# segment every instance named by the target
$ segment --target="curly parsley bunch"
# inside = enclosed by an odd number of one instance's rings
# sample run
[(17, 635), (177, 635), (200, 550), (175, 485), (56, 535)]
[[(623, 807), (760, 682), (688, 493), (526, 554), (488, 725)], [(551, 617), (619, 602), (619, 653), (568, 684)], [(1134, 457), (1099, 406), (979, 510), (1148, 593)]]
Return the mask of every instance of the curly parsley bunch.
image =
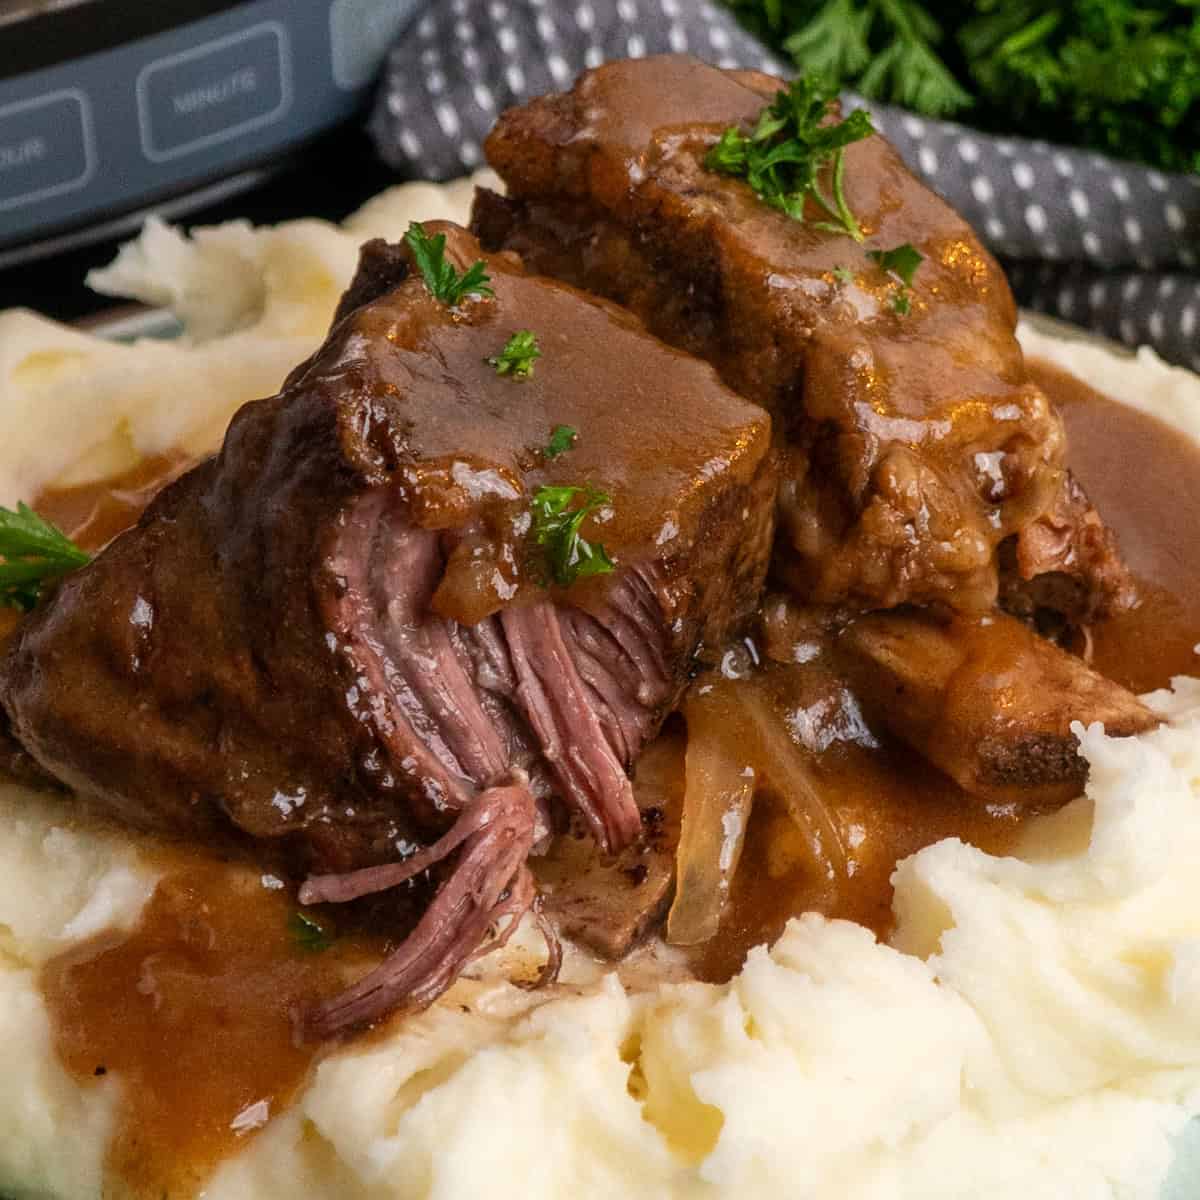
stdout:
[(883, 101), (893, 102), (931, 116), (957, 115), (984, 129), (1039, 137), (1087, 147), (1175, 171), (1200, 173), (1200, 0), (729, 0), (746, 23), (768, 41), (791, 54), (804, 69)]

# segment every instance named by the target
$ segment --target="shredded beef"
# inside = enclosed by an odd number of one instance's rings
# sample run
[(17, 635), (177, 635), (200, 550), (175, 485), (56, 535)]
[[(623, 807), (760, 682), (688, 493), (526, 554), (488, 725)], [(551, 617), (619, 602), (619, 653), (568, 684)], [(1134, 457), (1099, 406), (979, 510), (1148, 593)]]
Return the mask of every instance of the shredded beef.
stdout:
[[(203, 839), (231, 836), (280, 848), (300, 872), (316, 872), (303, 895), (331, 902), (431, 871), (438, 890), (412, 934), (380, 970), (312, 1018), (320, 1034), (376, 1018), (397, 1004), (424, 1005), (446, 987), (471, 958), (509, 931), (535, 896), (525, 859), (545, 844), (558, 810), (577, 814), (602, 852), (618, 852), (642, 831), (627, 771), (675, 702), (696, 657), (717, 651), (752, 611), (765, 573), (773, 529), (774, 462), (767, 414), (725, 389), (710, 368), (655, 341), (627, 314), (560, 284), (528, 277), (509, 256), (487, 260), (496, 296), (448, 308), (430, 295), (404, 249), (372, 243), (324, 347), (292, 374), (280, 395), (245, 406), (233, 421), (220, 454), (165, 489), (135, 526), (64, 583), (20, 628), (0, 667), (0, 699), (19, 744), (48, 774), (134, 824)], [(530, 537), (530, 498), (540, 485), (603, 487), (611, 501), (583, 529), (613, 555), (615, 572), (566, 587), (549, 586), (543, 550)], [(502, 378), (488, 362), (517, 328), (536, 328), (543, 352), (531, 379)], [(437, 225), (459, 270), (479, 256), (479, 246), (462, 229)], [(579, 430), (573, 451), (552, 460), (540, 452), (557, 423)]]

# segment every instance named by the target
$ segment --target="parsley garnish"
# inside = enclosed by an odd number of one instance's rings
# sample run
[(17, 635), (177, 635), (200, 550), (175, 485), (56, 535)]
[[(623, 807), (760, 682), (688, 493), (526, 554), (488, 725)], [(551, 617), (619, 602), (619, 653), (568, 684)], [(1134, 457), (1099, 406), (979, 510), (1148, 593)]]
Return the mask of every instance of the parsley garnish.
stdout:
[(911, 307), (910, 289), (917, 269), (924, 260), (924, 256), (909, 243), (904, 243), (886, 251), (878, 250), (868, 251), (868, 256), (899, 282), (900, 286), (893, 299), (892, 306), (895, 312), (900, 315), (907, 315)]
[(904, 243), (886, 251), (876, 250), (868, 251), (867, 255), (885, 271), (894, 274), (907, 286), (911, 286), (916, 270), (924, 260), (924, 256), (909, 243)]
[(441, 232), (429, 238), (420, 222), (411, 222), (404, 237), (423, 276), (427, 289), (437, 300), (452, 307), (458, 304), (467, 296), (481, 298), (494, 296), (483, 260), (476, 260), (461, 276), (445, 258), (446, 235)]
[(935, 115), (952, 112), (970, 103), (970, 98), (934, 50), (942, 38), (942, 29), (924, 5), (913, 0), (827, 0), (809, 20), (786, 39), (785, 46), (805, 67), (840, 83), (854, 79), (858, 91), (871, 98), (886, 99)]
[(543, 452), (545, 459), (552, 459), (572, 449), (578, 436), (578, 431), (572, 427), (559, 425), (552, 430), (549, 441)]
[(835, 279), (844, 284), (849, 284), (853, 282), (854, 278), (853, 272), (847, 266), (838, 266), (833, 269), (832, 273)]
[(19, 502), (16, 513), (0, 506), (0, 605), (30, 611), (38, 602), (44, 587), (89, 562), (91, 557), (54, 526), (40, 517), (25, 504)]
[(588, 542), (580, 533), (580, 528), (587, 517), (612, 502), (609, 494), (591, 487), (561, 486), (540, 486), (533, 495), (531, 508), (533, 517), (532, 535), (536, 544), (543, 548), (547, 567), (554, 582), (566, 588), (579, 578), (610, 573), (615, 566), (602, 544)]
[(536, 360), (542, 356), (537, 344), (535, 335), (529, 330), (519, 330), (512, 335), (499, 355), (488, 357), (485, 362), (494, 367), (498, 375), (512, 375), (518, 378), (528, 378), (531, 374)]
[(1180, 172), (1200, 172), (1200, 144), (1195, 135), (1200, 107), (1200, 70), (1196, 48), (1200, 37), (1200, 9), (1193, 0), (964, 0), (956, 4), (926, 0), (728, 0), (745, 22), (773, 46), (790, 51), (798, 65), (870, 98), (898, 104), (935, 117), (970, 108), (970, 123), (994, 133), (1014, 133), (1084, 146)]
[[(728, 127), (705, 159), (705, 166), (717, 172), (743, 178), (763, 201), (798, 221), (805, 221), (805, 204), (811, 200), (829, 219), (813, 221), (812, 226), (862, 240), (862, 232), (843, 195), (844, 147), (874, 132), (869, 115), (858, 109), (842, 121), (825, 122), (838, 93), (815, 76), (800, 76), (761, 112), (755, 127), (748, 135), (737, 127)], [(822, 185), (820, 175), (825, 169), (832, 195)]]
[(320, 953), (332, 947), (334, 939), (331, 933), (322, 925), (302, 912), (295, 911), (288, 918), (288, 930), (296, 946), (305, 953)]

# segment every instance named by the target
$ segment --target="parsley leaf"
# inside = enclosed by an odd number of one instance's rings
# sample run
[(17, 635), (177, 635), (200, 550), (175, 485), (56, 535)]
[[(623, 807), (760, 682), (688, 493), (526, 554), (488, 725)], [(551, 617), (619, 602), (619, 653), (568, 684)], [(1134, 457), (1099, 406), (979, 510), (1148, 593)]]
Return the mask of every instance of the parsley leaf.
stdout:
[(974, 0), (975, 15), (959, 27), (957, 36), (971, 81), (979, 89), (981, 114), (989, 127), (1007, 128), (1050, 140), (1075, 142), (1120, 157), (1152, 163), (1172, 171), (1200, 173), (1200, 7), (1190, 0), (1061, 0), (1051, 6), (1020, 0), (995, 6)]
[(802, 75), (783, 90), (762, 111), (753, 130), (747, 133), (735, 126), (727, 128), (705, 159), (707, 169), (745, 179), (760, 199), (798, 221), (804, 221), (806, 204), (811, 203), (829, 219), (812, 221), (812, 226), (863, 240), (863, 234), (843, 192), (844, 147), (873, 133), (870, 117), (860, 109), (841, 121), (827, 121), (837, 90), (813, 75)]
[(578, 431), (572, 427), (558, 424), (552, 431), (548, 442), (543, 454), (546, 459), (552, 459), (572, 449), (578, 436)]
[(883, 270), (897, 276), (907, 288), (912, 285), (914, 275), (917, 269), (924, 260), (924, 256), (909, 243), (904, 243), (889, 250), (872, 250), (867, 252), (867, 256), (878, 264)]
[(19, 503), (16, 512), (0, 506), (0, 605), (30, 611), (37, 603), (44, 587), (89, 562), (91, 557), (54, 526), (40, 517), (25, 504)]
[(305, 953), (320, 953), (332, 947), (334, 939), (330, 931), (315, 920), (301, 912), (295, 911), (288, 918), (288, 930), (296, 946)]
[(537, 344), (535, 335), (529, 330), (519, 330), (510, 337), (499, 355), (488, 357), (485, 361), (494, 368), (499, 375), (512, 375), (518, 378), (528, 378), (531, 374), (536, 360), (542, 356)]
[(935, 117), (970, 108), (970, 123), (990, 132), (1005, 132), (1079, 145), (1179, 172), (1200, 172), (1200, 5), (1194, 0), (962, 0), (954, 5), (944, 0), (728, 0), (741, 19), (775, 47), (789, 51), (800, 68), (875, 99), (896, 103)]
[(888, 251), (878, 250), (867, 251), (867, 255), (896, 280), (899, 286), (892, 300), (893, 311), (902, 316), (907, 315), (911, 308), (911, 299), (910, 290), (915, 273), (925, 257), (909, 243), (903, 243)]
[(448, 306), (455, 306), (468, 296), (481, 298), (494, 296), (484, 262), (479, 259), (460, 275), (445, 257), (446, 236), (443, 232), (429, 237), (420, 223), (411, 221), (403, 240), (410, 248), (430, 294)]
[(847, 267), (842, 265), (834, 268), (832, 272), (835, 279), (844, 284), (851, 284), (854, 280), (853, 272)]
[(587, 517), (612, 502), (608, 494), (592, 487), (562, 486), (540, 486), (532, 497), (532, 538), (543, 550), (549, 575), (559, 586), (568, 587), (580, 578), (613, 572), (614, 563), (602, 544), (588, 542), (580, 533), (580, 528)]
[(873, 14), (869, 9), (860, 9), (855, 0), (829, 0), (812, 15), (808, 23), (787, 37), (784, 47), (805, 70), (833, 79), (840, 79), (857, 74), (870, 64), (871, 54), (867, 41)]

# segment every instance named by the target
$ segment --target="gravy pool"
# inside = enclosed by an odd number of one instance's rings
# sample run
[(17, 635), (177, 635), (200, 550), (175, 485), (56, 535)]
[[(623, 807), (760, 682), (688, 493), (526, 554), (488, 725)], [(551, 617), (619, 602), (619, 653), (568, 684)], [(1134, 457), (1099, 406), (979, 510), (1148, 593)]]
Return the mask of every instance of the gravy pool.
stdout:
[[(127, 1084), (109, 1168), (152, 1200), (188, 1181), (193, 1184), (254, 1133), (255, 1104), (275, 1113), (300, 1086), (317, 1050), (294, 1040), (294, 1006), (334, 989), (343, 972), (372, 953), (352, 940), (328, 954), (307, 954), (287, 931), (294, 903), (286, 893), (245, 887), (243, 867), (193, 864), (171, 866), (137, 929), (123, 939), (101, 938), (50, 963), (42, 978), (61, 1060), (82, 1083), (93, 1080), (99, 1068), (118, 1071)], [(744, 853), (719, 933), (692, 958), (698, 976), (726, 980), (739, 969), (750, 946), (776, 938), (789, 917), (811, 909), (861, 922), (885, 937), (891, 924), (891, 874), (897, 860), (942, 837), (956, 836), (994, 853), (1003, 853), (1019, 831), (1023, 814), (1009, 806), (988, 806), (968, 795), (905, 747), (881, 738), (876, 746), (841, 739), (820, 755), (816, 767), (847, 847), (848, 877), (838, 888), (814, 876), (787, 815), (768, 801), (756, 804)], [(1200, 642), (1200, 449), (1168, 426), (1112, 401), (1048, 364), (1032, 362), (1029, 373), (1060, 405), (1068, 430), (1071, 466), (1112, 528), (1140, 587), (1141, 604), (1091, 631), (1093, 666), (1137, 692), (1165, 685), (1174, 674), (1195, 673), (1193, 646)], [(169, 456), (146, 462), (128, 477), (84, 488), (43, 493), (34, 505), (90, 549), (98, 549), (134, 520), (157, 489), (181, 473), (183, 461)], [(790, 695), (786, 678), (775, 695), (777, 705), (808, 703), (812, 698)]]

